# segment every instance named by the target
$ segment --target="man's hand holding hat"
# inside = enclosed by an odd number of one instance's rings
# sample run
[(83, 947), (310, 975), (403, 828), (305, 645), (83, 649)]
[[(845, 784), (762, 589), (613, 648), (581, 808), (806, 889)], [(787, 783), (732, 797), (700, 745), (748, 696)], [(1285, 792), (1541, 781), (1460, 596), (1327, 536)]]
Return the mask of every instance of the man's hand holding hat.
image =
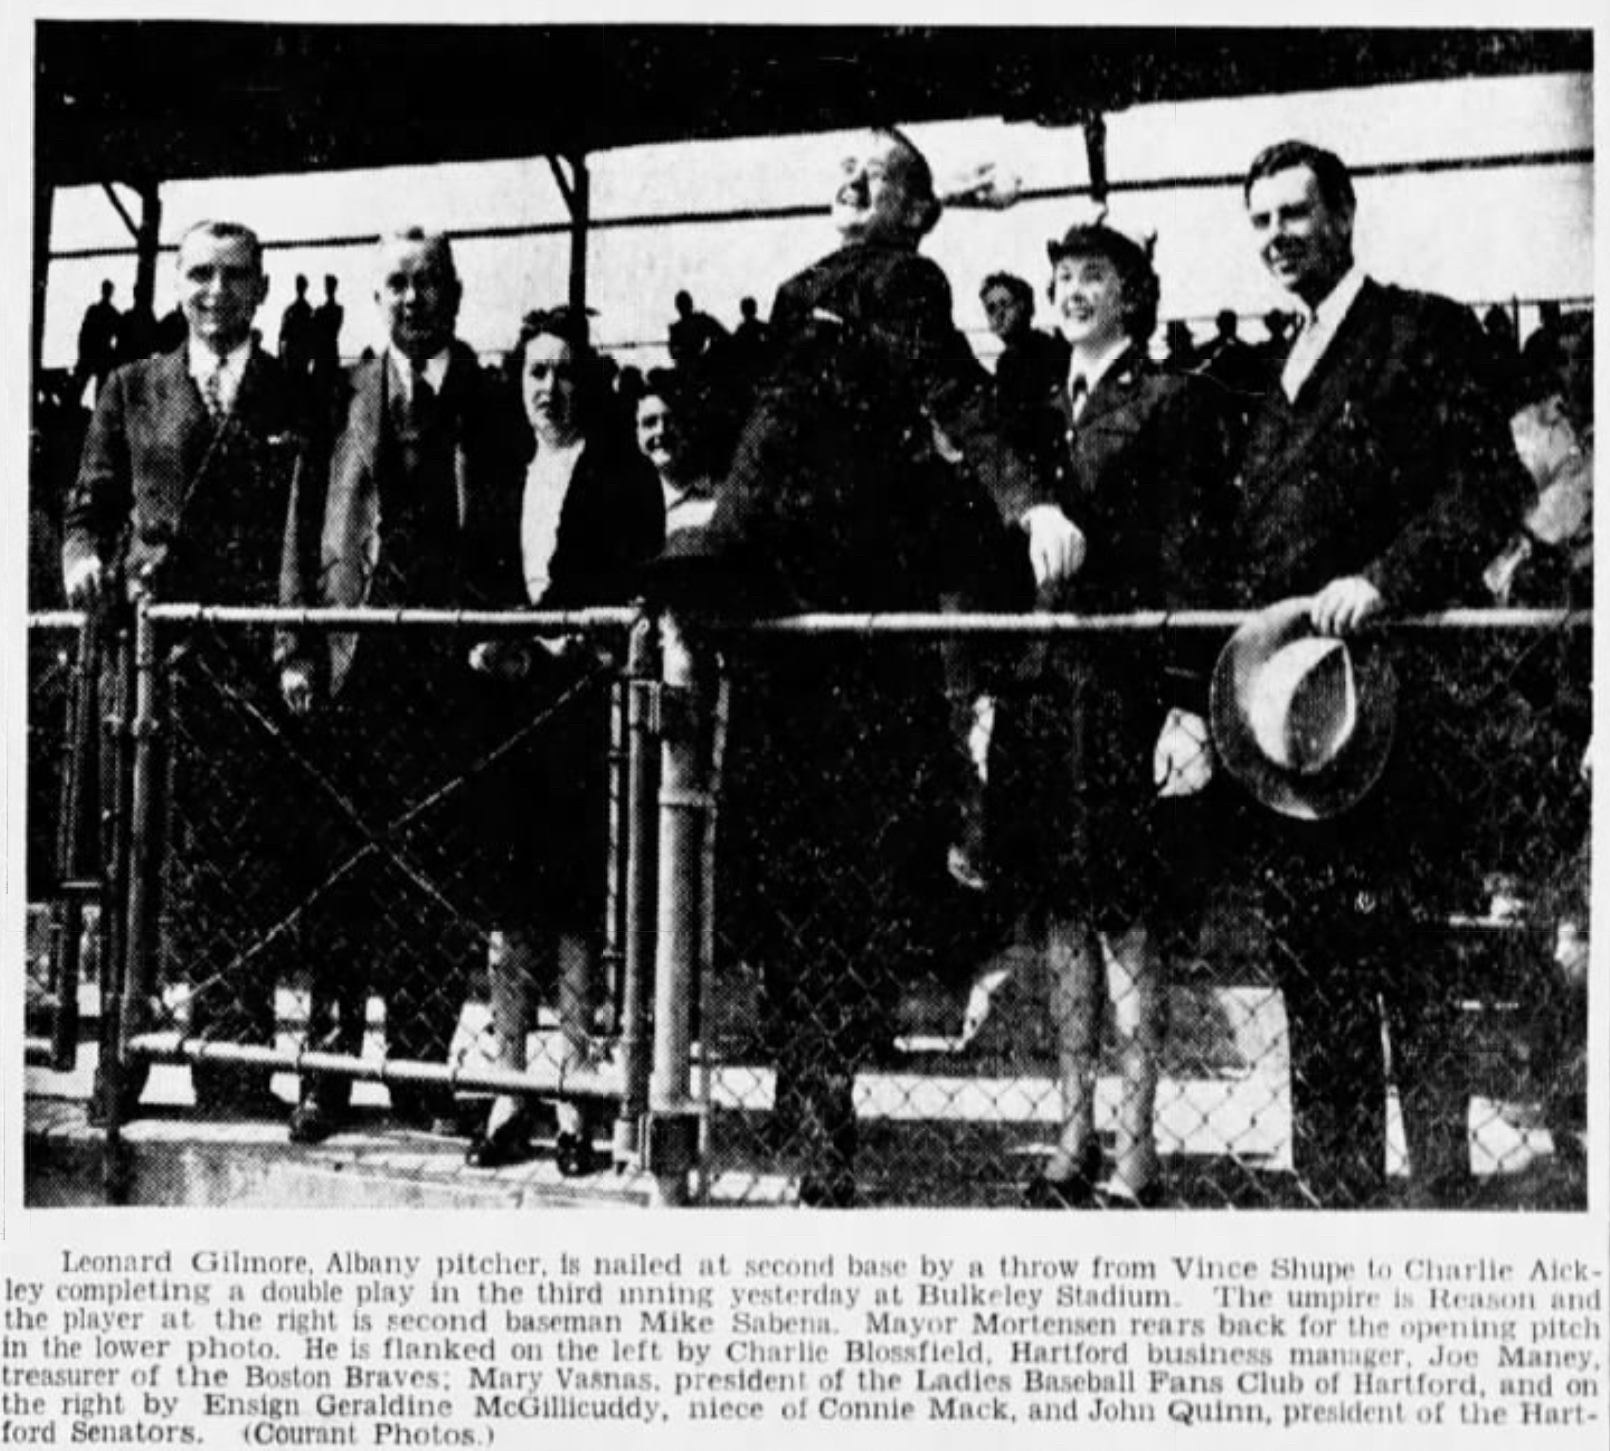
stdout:
[(1310, 612), (1310, 619), (1314, 629), (1322, 635), (1341, 636), (1356, 630), (1384, 607), (1384, 600), (1379, 590), (1367, 579), (1361, 576), (1344, 576), (1331, 581), (1314, 597)]

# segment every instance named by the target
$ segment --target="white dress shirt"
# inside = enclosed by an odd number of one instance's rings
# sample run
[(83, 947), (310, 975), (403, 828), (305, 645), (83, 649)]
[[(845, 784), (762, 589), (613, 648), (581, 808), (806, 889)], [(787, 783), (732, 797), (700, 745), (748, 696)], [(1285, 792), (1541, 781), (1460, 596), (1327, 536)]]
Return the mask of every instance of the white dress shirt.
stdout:
[[(388, 349), (391, 383), (404, 403), (412, 403), (415, 370), (413, 363), (405, 356)], [(433, 391), (440, 396), (451, 356), (450, 347), (445, 347), (427, 360), (420, 370)]]
[(204, 400), (208, 397), (209, 380), (216, 376), (216, 385), (223, 413), (227, 415), (232, 409), (253, 344), (250, 336), (225, 354), (217, 353), (193, 335), (187, 342), (188, 370)]
[(1281, 372), (1282, 389), (1292, 402), (1325, 353), (1352, 307), (1366, 279), (1364, 272), (1355, 264), (1310, 314), (1299, 319), (1300, 329)]

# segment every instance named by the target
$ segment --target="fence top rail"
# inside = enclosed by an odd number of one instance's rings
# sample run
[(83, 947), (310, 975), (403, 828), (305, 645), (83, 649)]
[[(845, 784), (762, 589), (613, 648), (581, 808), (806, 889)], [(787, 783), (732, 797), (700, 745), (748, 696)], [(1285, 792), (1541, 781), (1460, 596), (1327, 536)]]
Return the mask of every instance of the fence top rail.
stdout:
[(247, 624), (338, 628), (343, 631), (381, 630), (390, 628), (463, 629), (496, 632), (559, 632), (630, 628), (642, 615), (638, 609), (618, 607), (552, 611), (338, 608), (238, 607), (175, 603), (149, 606), (148, 615), (154, 622), (174, 624)]
[[(1042, 636), (1046, 635), (1232, 629), (1257, 615), (1255, 610), (1182, 610), (1178, 611), (1140, 611), (1122, 614), (1042, 613), (944, 613), (930, 612), (845, 614), (815, 613), (758, 621), (713, 621), (713, 625), (724, 632), (767, 635), (833, 635), (856, 634), (924, 635), (985, 634)], [(1449, 630), (1532, 630), (1591, 627), (1592, 611), (1555, 609), (1453, 609), (1421, 615), (1378, 619), (1370, 628), (1388, 632), (1429, 632)]]
[[(701, 618), (701, 624), (724, 633), (766, 635), (948, 635), (965, 634), (1042, 635), (1233, 629), (1256, 614), (1249, 610), (1134, 611), (1125, 614), (892, 612), (880, 613), (811, 613), (768, 619)], [(322, 627), (356, 631), (401, 627), (470, 629), (497, 633), (576, 631), (630, 628), (646, 615), (631, 607), (599, 607), (567, 611), (243, 607), (172, 603), (148, 606), (152, 621), (177, 624), (245, 624)], [(1371, 628), (1389, 632), (1575, 629), (1592, 627), (1592, 611), (1556, 609), (1461, 609), (1378, 620)], [(31, 630), (80, 629), (86, 618), (81, 610), (30, 611), (26, 622)]]

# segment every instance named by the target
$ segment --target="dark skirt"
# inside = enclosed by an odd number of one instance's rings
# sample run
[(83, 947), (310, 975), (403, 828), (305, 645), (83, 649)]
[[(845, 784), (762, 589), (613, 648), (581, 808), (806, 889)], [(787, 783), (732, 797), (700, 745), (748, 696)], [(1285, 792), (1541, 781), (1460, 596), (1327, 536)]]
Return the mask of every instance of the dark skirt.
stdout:
[(988, 800), (989, 852), (1013, 909), (1077, 917), (1104, 931), (1118, 932), (1138, 922), (1161, 925), (1188, 910), (1200, 875), (1202, 798), (1159, 798), (1153, 778), (1153, 755), (1166, 714), (1153, 679), (1121, 660), (1100, 657), (1077, 659), (1066, 650), (1051, 653), (1039, 678), (1015, 685), (999, 699), (991, 743)]
[(599, 667), (559, 665), (543, 660), (533, 678), (500, 688), (493, 697), (480, 750), (485, 763), (474, 788), (473, 809), (481, 842), (481, 899), (491, 927), (516, 926), (597, 934), (603, 927), (608, 872), (609, 802), (608, 767), (611, 725), (611, 676)]

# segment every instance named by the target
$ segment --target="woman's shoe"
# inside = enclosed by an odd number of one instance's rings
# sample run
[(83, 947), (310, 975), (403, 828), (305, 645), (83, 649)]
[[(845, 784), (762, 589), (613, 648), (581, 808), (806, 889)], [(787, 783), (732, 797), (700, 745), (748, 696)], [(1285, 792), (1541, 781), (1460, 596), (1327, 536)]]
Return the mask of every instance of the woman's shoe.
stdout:
[(558, 1133), (555, 1142), (555, 1162), (561, 1176), (569, 1178), (588, 1176), (602, 1169), (602, 1161), (595, 1149), (590, 1134), (565, 1130)]
[(1095, 1201), (1096, 1185), (1103, 1166), (1102, 1148), (1098, 1139), (1090, 1138), (1080, 1153), (1077, 1166), (1073, 1173), (1053, 1178), (1042, 1171), (1024, 1184), (1022, 1194), (1024, 1207), (1034, 1209), (1071, 1209), (1091, 1207)]
[(528, 1116), (522, 1109), (493, 1127), (483, 1127), (473, 1138), (466, 1151), (465, 1160), (467, 1165), (475, 1168), (492, 1169), (527, 1161), (535, 1156), (531, 1141), (531, 1124)]
[(1117, 1180), (1110, 1180), (1094, 1188), (1093, 1199), (1098, 1208), (1124, 1210), (1157, 1208), (1163, 1203), (1163, 1194), (1160, 1186), (1154, 1182), (1136, 1190)]

